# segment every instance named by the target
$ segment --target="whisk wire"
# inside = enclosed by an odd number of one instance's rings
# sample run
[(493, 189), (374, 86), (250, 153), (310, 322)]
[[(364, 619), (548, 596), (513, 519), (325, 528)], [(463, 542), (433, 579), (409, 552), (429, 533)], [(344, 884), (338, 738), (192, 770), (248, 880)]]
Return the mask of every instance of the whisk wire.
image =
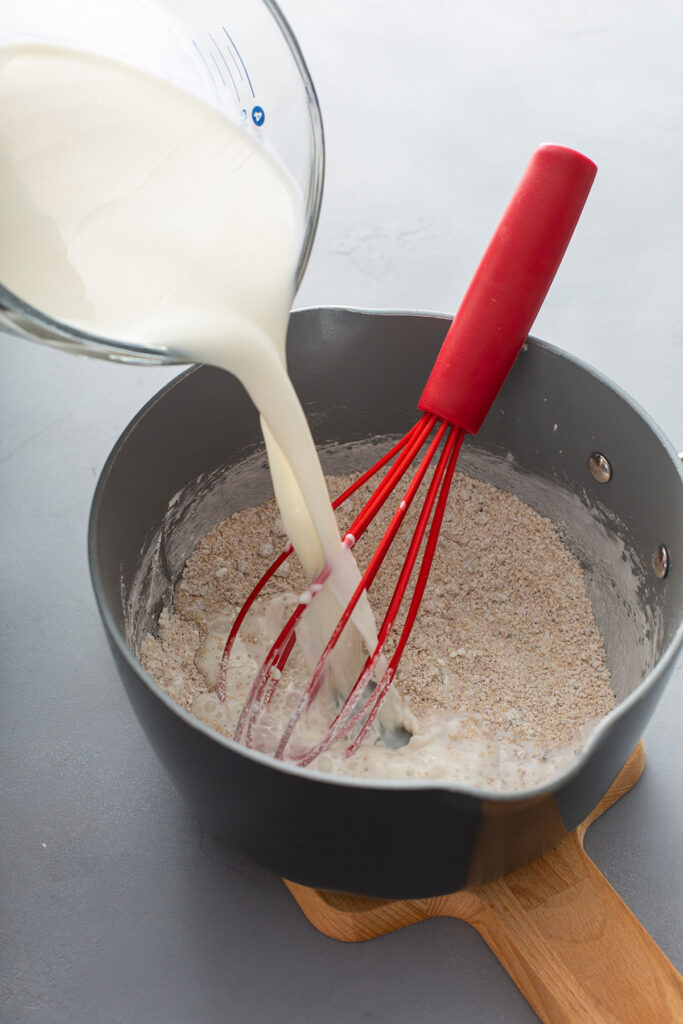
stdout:
[[(381, 626), (375, 651), (368, 659), (355, 685), (323, 739), (313, 747), (292, 759), (304, 767), (330, 747), (343, 735), (351, 732), (362, 722), (361, 730), (345, 754), (350, 757), (372, 726), (395, 673), (397, 664), (410, 635), (429, 574), (455, 466), (464, 435), (462, 430), (442, 423), (435, 439), (437, 446), (448, 429), (448, 435), (434, 473), (398, 580)], [(427, 545), (408, 613), (394, 654), (380, 681), (361, 706), (357, 707), (374, 668), (389, 638), (409, 584), (430, 518), (432, 518)], [(433, 447), (431, 446), (410, 486), (416, 491), (433, 456)], [(435, 501), (436, 509), (432, 519)]]
[[(392, 682), (405, 647), (408, 642), (414, 626), (431, 569), (456, 464), (466, 432), (459, 428), (453, 428), (441, 459), (447, 456), (448, 461), (443, 479), (415, 587), (403, 627), (394, 653), (381, 681), (371, 695), (368, 703), (372, 703), (365, 720), (355, 739), (347, 750), (345, 756), (349, 757), (354, 754), (374, 723), (384, 698)], [(418, 543), (413, 554), (408, 575), (411, 575), (420, 545)]]
[[(246, 743), (252, 743), (257, 718), (264, 706), (269, 702), (278, 683), (281, 672), (295, 641), (294, 630), (310, 601), (326, 582), (334, 568), (333, 564), (327, 563), (315, 578), (271, 647), (258, 672), (241, 712), (235, 733), (235, 739), (240, 740), (246, 728)], [(433, 414), (424, 414), (403, 439), (340, 496), (348, 498), (361, 485), (359, 480), (367, 481), (384, 467), (392, 455), (398, 453), (396, 459), (345, 536), (342, 544), (350, 550), (363, 534), (381, 506), (385, 503), (402, 478), (438, 420)], [(298, 719), (305, 709), (310, 683), (294, 714)], [(230, 654), (229, 639), (224, 652), (222, 666), (227, 677), (227, 660)], [(262, 590), (262, 580), (247, 599), (250, 606), (252, 596)], [(316, 694), (324, 680), (318, 676)], [(359, 585), (357, 601), (365, 588)], [(288, 740), (295, 725), (295, 721), (287, 735)], [(433, 443), (429, 450), (432, 455), (436, 447)], [(379, 567), (379, 562), (374, 569), (373, 577)], [(400, 517), (407, 511), (405, 506)], [(340, 497), (334, 507), (341, 503)], [(425, 472), (428, 463), (425, 459)]]
[(293, 551), (293, 546), (289, 542), (261, 577), (251, 592), (237, 615), (229, 633), (220, 662), (217, 693), (220, 702), (225, 703), (227, 693), (226, 684), (229, 661), (236, 637), (251, 607), (265, 586), (278, 569), (286, 560)]
[[(236, 637), (250, 609), (270, 579), (293, 552), (292, 544), (288, 542), (281, 553), (272, 563), (256, 584), (244, 602), (231, 628), (221, 658), (217, 692), (220, 703), (224, 703), (227, 695), (226, 683), (230, 658)], [(348, 500), (360, 487), (375, 475), (419, 433), (424, 432), (427, 421), (433, 423), (437, 418), (432, 414), (424, 414), (413, 426), (383, 457), (356, 480), (338, 497), (331, 504), (335, 510)], [(356, 539), (361, 536), (358, 526), (354, 523)], [(251, 692), (246, 701), (251, 701)], [(314, 583), (320, 582), (317, 578)]]
[[(267, 583), (287, 560), (294, 550), (291, 544), (287, 543), (275, 560), (270, 565), (246, 599), (235, 618), (225, 643), (218, 673), (218, 698), (223, 705), (227, 695), (226, 684), (231, 653), (237, 636), (250, 609)], [(437, 418), (433, 415), (425, 413), (411, 428), (382, 458), (367, 470), (332, 502), (332, 508), (337, 509), (386, 465), (399, 452), (404, 448), (424, 424), (425, 418), (429, 415), (432, 421)]]
[[(336, 625), (317, 663), (310, 680), (288, 722), (275, 753), (275, 757), (282, 757), (293, 731), (300, 718), (310, 707), (322, 686), (325, 670), (329, 657), (363, 593), (369, 590), (401, 526), (447, 428), (447, 424), (439, 423), (437, 431), (383, 537)], [(348, 532), (354, 534), (355, 529), (365, 530), (367, 523), (373, 519), (407, 468), (401, 461), (412, 462), (415, 455), (434, 426), (434, 417), (425, 418), (422, 431), (416, 433), (414, 443), (406, 449), (405, 460), (399, 460), (383, 480)], [(356, 699), (360, 697), (381, 653), (379, 637), (375, 650), (367, 660), (340, 712), (348, 715), (352, 711)], [(333, 728), (338, 724), (339, 714), (333, 723)]]

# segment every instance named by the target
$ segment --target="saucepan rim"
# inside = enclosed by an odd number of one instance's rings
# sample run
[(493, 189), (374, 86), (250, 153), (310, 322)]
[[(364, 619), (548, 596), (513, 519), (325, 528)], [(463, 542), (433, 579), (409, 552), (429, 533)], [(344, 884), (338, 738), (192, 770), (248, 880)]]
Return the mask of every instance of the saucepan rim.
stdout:
[[(91, 505), (88, 529), (88, 554), (91, 579), (98, 607), (106, 629), (124, 660), (155, 697), (190, 727), (232, 752), (273, 770), (330, 786), (367, 790), (448, 792), (479, 800), (508, 803), (539, 798), (556, 791), (579, 773), (604, 738), (637, 703), (643, 700), (674, 661), (683, 642), (683, 621), (652, 669), (626, 698), (600, 721), (579, 754), (564, 768), (534, 788), (501, 792), (496, 792), (461, 782), (433, 779), (363, 779), (335, 775), (277, 760), (270, 756), (248, 748), (214, 730), (177, 704), (149, 675), (132, 652), (111, 613), (105, 597), (97, 550), (98, 525), (105, 491), (114, 466), (129, 437), (152, 408), (200, 366), (191, 366), (168, 383), (147, 402), (125, 428), (114, 445), (100, 474)], [(683, 486), (683, 465), (674, 447), (646, 411), (613, 381), (584, 361), (560, 348), (530, 335), (527, 343), (560, 356), (611, 389), (645, 422), (672, 460)], [(453, 315), (417, 310), (377, 310), (329, 305), (297, 308), (293, 313), (357, 314), (379, 317), (406, 316), (451, 319)]]

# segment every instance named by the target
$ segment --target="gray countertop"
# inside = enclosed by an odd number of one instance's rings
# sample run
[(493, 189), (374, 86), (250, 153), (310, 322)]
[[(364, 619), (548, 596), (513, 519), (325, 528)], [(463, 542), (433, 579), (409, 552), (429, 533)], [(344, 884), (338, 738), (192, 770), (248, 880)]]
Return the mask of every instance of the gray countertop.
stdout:
[[(0, 751), (0, 1021), (5, 1024), (284, 1022), (289, 1021), (530, 1021), (537, 1019), (477, 934), (461, 921), (433, 920), (361, 945), (338, 944), (313, 931), (279, 880), (243, 860), (201, 830), (156, 761), (121, 689), (96, 611), (86, 565), (86, 528), (91, 494), (108, 452), (131, 417), (177, 371), (104, 365), (0, 336), (1, 424)], [(453, 311), (521, 169), (539, 141), (574, 145), (596, 159), (600, 172), (580, 227), (534, 331), (604, 371), (651, 413), (675, 444), (683, 449), (683, 61), (683, 7), (665, 0), (593, 3), (484, 0), (475, 5), (435, 0), (346, 0), (325, 4), (282, 0), (317, 83), (327, 134), (327, 186), (318, 238), (297, 305), (326, 304)], [(590, 830), (586, 849), (667, 955), (681, 967), (683, 902), (680, 884), (683, 664), (679, 665), (645, 737), (649, 765), (637, 787)]]

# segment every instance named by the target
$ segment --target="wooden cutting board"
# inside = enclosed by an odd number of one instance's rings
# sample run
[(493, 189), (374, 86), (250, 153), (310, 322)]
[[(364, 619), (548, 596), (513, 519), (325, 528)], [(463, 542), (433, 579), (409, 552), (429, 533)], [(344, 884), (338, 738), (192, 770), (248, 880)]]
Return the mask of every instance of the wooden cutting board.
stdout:
[(477, 929), (542, 1021), (552, 1024), (683, 1024), (683, 979), (583, 850), (584, 835), (591, 823), (634, 786), (644, 770), (645, 752), (641, 741), (598, 806), (580, 826), (539, 859), (495, 881), (443, 896), (423, 899), (389, 900), (335, 894), (284, 881), (310, 922), (325, 935), (344, 941), (363, 941), (431, 917), (452, 916), (464, 920)]

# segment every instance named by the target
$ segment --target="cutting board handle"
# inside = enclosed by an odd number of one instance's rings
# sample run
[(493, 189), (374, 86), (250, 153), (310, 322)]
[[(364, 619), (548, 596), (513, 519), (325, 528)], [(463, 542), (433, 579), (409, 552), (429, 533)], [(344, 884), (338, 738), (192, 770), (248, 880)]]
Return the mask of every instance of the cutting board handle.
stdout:
[[(583, 850), (581, 833), (574, 832), (539, 860), (494, 882), (469, 890), (473, 900), (466, 920), (477, 929), (542, 1020), (551, 1024), (680, 1024), (683, 1020), (683, 979)], [(461, 901), (454, 916), (463, 917)], [(447, 896), (441, 912), (449, 913)]]
[(431, 917), (452, 916), (468, 922), (479, 932), (545, 1024), (681, 1024), (683, 1020), (683, 979), (583, 850), (586, 828), (636, 784), (646, 763), (641, 741), (603, 798), (578, 828), (536, 861), (497, 880), (443, 896), (418, 899), (391, 900), (331, 893), (286, 881), (287, 886), (312, 924), (326, 935), (344, 941), (364, 941)]

